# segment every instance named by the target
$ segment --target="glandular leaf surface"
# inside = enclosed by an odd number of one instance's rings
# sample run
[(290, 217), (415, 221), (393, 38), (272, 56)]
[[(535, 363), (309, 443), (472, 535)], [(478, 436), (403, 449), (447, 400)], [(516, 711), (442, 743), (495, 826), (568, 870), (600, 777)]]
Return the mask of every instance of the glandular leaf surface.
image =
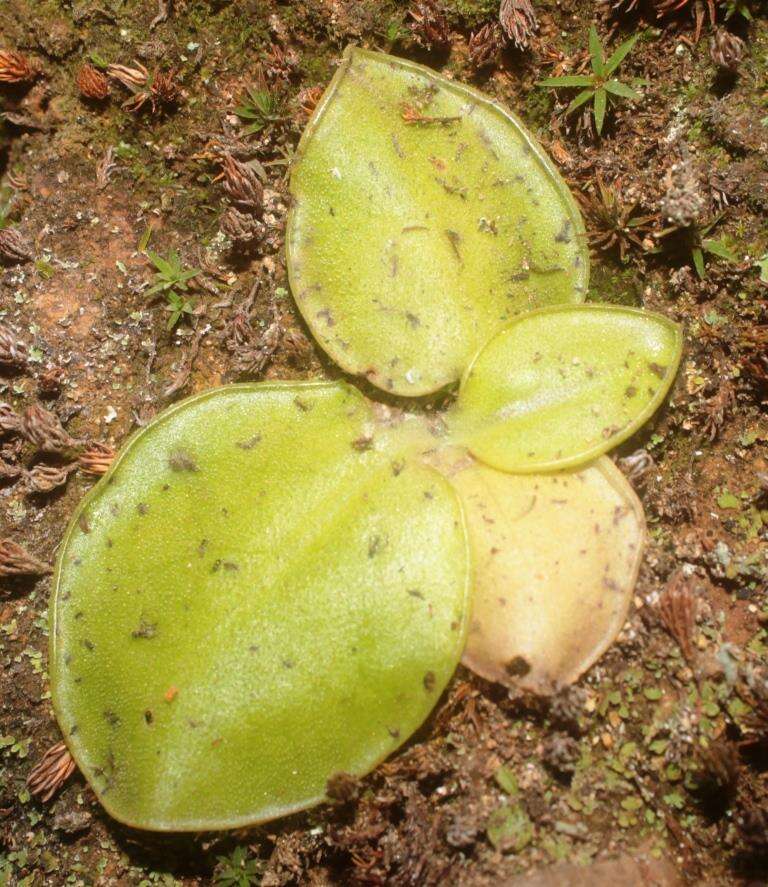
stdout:
[(292, 205), (287, 232), (288, 269), (295, 299), (315, 337), (334, 360), (347, 371), (367, 376), (377, 386), (406, 396), (432, 392), (458, 379), (479, 347), (518, 312), (543, 305), (582, 302), (589, 273), (582, 219), (563, 181), (537, 143), (515, 117), (477, 91), (443, 78), (423, 65), (351, 47), (309, 123), (300, 143), (291, 176)]
[(441, 468), (459, 494), (465, 512), (475, 563), (473, 606), (464, 663), (484, 678), (546, 694), (577, 679), (612, 643), (625, 621), (640, 563), (645, 528), (642, 507), (627, 481), (607, 456), (575, 472), (517, 475), (500, 472), (464, 455), (445, 453), (440, 458)]
[(324, 797), (327, 781), (339, 773), (364, 774), (403, 742), (425, 719), (458, 662), (464, 644), (468, 586), (467, 542), (460, 506), (449, 484), (434, 470), (402, 460), (395, 464), (370, 441), (371, 411), (364, 399), (347, 385), (236, 385), (190, 399), (167, 412), (132, 439), (111, 470), (79, 508), (61, 549), (52, 607), (51, 672), (54, 707), (72, 755), (108, 811), (123, 823), (154, 830), (206, 830), (263, 821), (314, 804)]
[(547, 471), (584, 464), (631, 436), (657, 410), (674, 379), (681, 355), (682, 339), (680, 327), (661, 315), (635, 309), (592, 305), (573, 307), (554, 307), (528, 313), (513, 322), (482, 349), (463, 380), (451, 421), (456, 439), (462, 441), (478, 459), (492, 466), (511, 472)]

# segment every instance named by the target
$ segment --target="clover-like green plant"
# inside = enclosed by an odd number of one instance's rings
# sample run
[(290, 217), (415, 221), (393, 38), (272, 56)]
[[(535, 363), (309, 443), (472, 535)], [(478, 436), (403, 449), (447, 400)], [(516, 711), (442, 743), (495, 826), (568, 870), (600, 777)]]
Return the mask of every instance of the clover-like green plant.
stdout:
[[(401, 343), (376, 340), (419, 325), (392, 326), (385, 280), (374, 273), (349, 303), (342, 288), (382, 260), (381, 243), (410, 214), (485, 249), (471, 234), (482, 203), (507, 247), (536, 218), (507, 267), (501, 246), (485, 252), (488, 280), (466, 252), (467, 275), (441, 277), (439, 239), (425, 239), (425, 270), (414, 265), (420, 315), (468, 336), (476, 347), (448, 338), (404, 338), (423, 391), (462, 376), (454, 404), (441, 414), (376, 404), (344, 382), (237, 384), (197, 395), (169, 409), (135, 435), (74, 515), (60, 550), (52, 598), (50, 669), (54, 707), (70, 751), (107, 811), (126, 824), (157, 830), (208, 830), (260, 822), (320, 803), (351, 775), (365, 774), (409, 737), (426, 718), (460, 660), (489, 679), (544, 692), (576, 679), (611, 643), (627, 615), (645, 536), (642, 510), (632, 490), (604, 453), (634, 432), (657, 409), (674, 378), (682, 348), (679, 328), (661, 316), (633, 309), (580, 304), (586, 272), (574, 237), (538, 241), (540, 225), (557, 232), (582, 230), (578, 215), (517, 124), (477, 97), (432, 83), (424, 100), (424, 69), (354, 51), (328, 91), (298, 166), (301, 198), (293, 220), (293, 283), (317, 287), (368, 376), (400, 390), (411, 382), (385, 356)], [(356, 117), (373, 87), (380, 91), (370, 144), (407, 146), (416, 175), (399, 184), (400, 219), (374, 220), (358, 239), (356, 256), (341, 242), (353, 229), (323, 223), (354, 209), (360, 226), (371, 192), (385, 194), (397, 183), (383, 159), (364, 164), (327, 121), (366, 136)], [(419, 174), (420, 139), (483, 181), (483, 202), (468, 193), (456, 207)], [(531, 290), (511, 288), (497, 317), (472, 310), (475, 300), (489, 308), (497, 285), (545, 246), (554, 265), (529, 277)], [(506, 193), (504, 151), (515, 149), (526, 185), (509, 208), (520, 224), (512, 225), (492, 196), (497, 174)], [(402, 133), (402, 111), (388, 91), (420, 103), (419, 138)], [(325, 141), (341, 152), (342, 201), (323, 174)], [(441, 141), (455, 123), (435, 122), (456, 112), (462, 119), (452, 142)], [(336, 266), (332, 273), (315, 264), (310, 244)], [(353, 317), (356, 311), (373, 326), (374, 336)]]
[(604, 51), (595, 27), (591, 26), (589, 34), (589, 52), (592, 74), (565, 75), (542, 80), (537, 85), (544, 88), (582, 88), (568, 106), (566, 113), (569, 114), (588, 102), (592, 102), (596, 131), (601, 135), (609, 100), (620, 98), (636, 101), (642, 99), (642, 95), (626, 83), (613, 76), (634, 46), (639, 36), (635, 35), (620, 44), (606, 61)]
[[(154, 284), (146, 290), (145, 295), (154, 295), (160, 292), (165, 294), (167, 303), (165, 310), (169, 312), (167, 327), (170, 331), (176, 325), (184, 314), (192, 314), (194, 309), (192, 301), (186, 294), (189, 287), (189, 281), (201, 273), (199, 268), (186, 269), (176, 251), (172, 250), (166, 259), (153, 251), (147, 251), (147, 256), (156, 269)], [(180, 289), (184, 294), (176, 292)]]

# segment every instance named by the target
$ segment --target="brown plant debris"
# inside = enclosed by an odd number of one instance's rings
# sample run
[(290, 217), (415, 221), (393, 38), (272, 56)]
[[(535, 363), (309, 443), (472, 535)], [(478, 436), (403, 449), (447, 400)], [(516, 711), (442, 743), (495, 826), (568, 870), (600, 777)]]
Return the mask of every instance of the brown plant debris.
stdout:
[(133, 92), (145, 88), (149, 77), (149, 73), (146, 67), (137, 61), (134, 61), (134, 68), (118, 64), (110, 64), (107, 68), (107, 75), (121, 83), (125, 87)]
[(27, 346), (17, 338), (17, 336), (6, 326), (0, 323), (0, 364), (14, 366), (22, 368), (27, 364), (28, 354)]
[(34, 80), (37, 76), (39, 72), (39, 68), (21, 53), (14, 50), (0, 50), (0, 82), (13, 83), (28, 83)]
[(263, 208), (263, 187), (256, 173), (250, 166), (237, 160), (230, 154), (225, 153), (221, 159), (223, 176), (223, 184), (225, 193), (241, 211), (255, 215), (259, 215)]
[(101, 476), (108, 470), (115, 458), (115, 450), (106, 444), (99, 442), (94, 442), (87, 446), (79, 456), (78, 463), (81, 469), (87, 473), (96, 476)]
[(50, 566), (27, 552), (25, 548), (8, 538), (0, 540), (0, 576), (8, 577), (13, 576), (45, 575), (53, 571)]
[(85, 63), (79, 68), (76, 78), (77, 85), (81, 95), (87, 98), (95, 100), (103, 100), (107, 98), (109, 94), (109, 82), (107, 77), (100, 71), (89, 63)]
[(308, 87), (301, 90), (298, 95), (298, 102), (302, 112), (308, 118), (313, 114), (318, 102), (323, 95), (324, 89), (320, 84), (315, 86)]
[(693, 636), (696, 620), (696, 603), (690, 582), (680, 570), (669, 579), (666, 590), (662, 593), (659, 603), (659, 611), (663, 625), (672, 637), (676, 641), (689, 665), (693, 666), (695, 659), (693, 644)]
[(20, 264), (28, 261), (32, 259), (33, 255), (30, 247), (19, 231), (15, 228), (7, 227), (0, 230), (0, 260), (10, 264)]
[(488, 66), (494, 63), (504, 45), (504, 37), (499, 24), (494, 21), (485, 25), (471, 35), (468, 46), (470, 62), (477, 68)]
[(154, 111), (158, 105), (170, 106), (178, 103), (180, 96), (180, 89), (176, 79), (175, 71), (162, 71), (156, 70), (151, 79), (151, 92), (153, 107)]
[(419, 0), (408, 12), (410, 19), (408, 26), (414, 38), (418, 44), (428, 49), (446, 46), (450, 41), (450, 31), (447, 19), (438, 0)]
[(249, 213), (243, 213), (235, 207), (228, 207), (222, 216), (220, 224), (221, 231), (237, 245), (249, 245), (260, 239), (264, 233), (264, 226), (259, 220)]
[(18, 415), (8, 403), (0, 402), (0, 434), (17, 433), (20, 429), (20, 418)]
[(588, 240), (591, 247), (606, 252), (617, 249), (621, 262), (625, 262), (629, 251), (633, 246), (643, 250), (647, 247), (644, 241), (651, 233), (658, 219), (657, 215), (638, 215), (639, 202), (624, 203), (620, 194), (620, 181), (615, 182), (612, 186), (606, 186), (598, 173), (597, 178), (597, 194), (589, 195), (577, 191), (576, 193), (589, 225)]
[(722, 69), (732, 73), (736, 72), (744, 56), (746, 42), (725, 28), (719, 27), (710, 39), (710, 55), (714, 63)]
[[(704, 0), (653, 0), (653, 6), (658, 18), (675, 14), (688, 7), (695, 19), (695, 42), (698, 43), (705, 18)], [(716, 17), (715, 0), (706, 0), (707, 9), (709, 14), (710, 22), (714, 27)]]
[(75, 770), (75, 762), (63, 742), (58, 742), (46, 751), (43, 757), (35, 766), (30, 773), (27, 780), (28, 788), (32, 794), (40, 797), (41, 801), (48, 802)]
[(538, 25), (536, 15), (531, 0), (501, 0), (499, 18), (502, 29), (511, 42), (521, 49), (526, 48), (529, 44), (532, 36)]
[(56, 415), (39, 405), (30, 405), (21, 416), (20, 431), (39, 451), (47, 453), (61, 453), (75, 448), (79, 443), (67, 433)]
[(76, 464), (65, 466), (56, 466), (40, 463), (26, 473), (25, 479), (29, 492), (41, 494), (50, 492), (64, 485), (72, 471), (76, 469)]

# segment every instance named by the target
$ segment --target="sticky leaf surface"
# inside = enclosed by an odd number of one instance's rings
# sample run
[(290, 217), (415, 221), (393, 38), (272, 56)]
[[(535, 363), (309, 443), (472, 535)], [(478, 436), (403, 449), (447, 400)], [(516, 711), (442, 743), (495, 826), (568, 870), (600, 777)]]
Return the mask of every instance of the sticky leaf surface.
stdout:
[(682, 341), (680, 328), (662, 316), (634, 309), (590, 305), (544, 309), (522, 316), (491, 340), (480, 352), (463, 381), (452, 419), (456, 434), (479, 459), (498, 468), (518, 472), (549, 470), (582, 464), (612, 448), (635, 432), (661, 403), (673, 381), (680, 358)]
[(514, 475), (498, 471), (459, 454), (451, 459), (447, 453), (442, 457), (442, 469), (460, 496), (465, 513), (474, 556), (475, 576), (472, 613), (464, 663), (485, 678), (543, 693), (577, 679), (612, 644), (626, 617), (640, 562), (644, 532), (643, 510), (631, 487), (607, 456), (582, 470), (543, 475)]
[(393, 460), (370, 445), (371, 409), (358, 393), (341, 384), (226, 387), (190, 400), (167, 412), (130, 442), (111, 471), (81, 506), (62, 545), (52, 605), (51, 671), (54, 706), (69, 748), (103, 804), (113, 816), (134, 826), (162, 830), (197, 830), (229, 827), (268, 819), (314, 804), (324, 797), (327, 780), (339, 772), (364, 774), (409, 737), (425, 718), (457, 664), (463, 646), (468, 572), (467, 543), (457, 498), (445, 480), (432, 469)]
[(589, 269), (581, 217), (566, 187), (542, 149), (514, 116), (471, 88), (449, 81), (421, 65), (351, 47), (303, 134), (291, 178), (292, 207), (287, 232), (288, 269), (295, 299), (311, 330), (324, 349), (346, 371), (364, 375), (383, 389), (407, 395), (428, 393), (458, 379), (477, 350), (517, 312), (544, 305), (582, 301)]

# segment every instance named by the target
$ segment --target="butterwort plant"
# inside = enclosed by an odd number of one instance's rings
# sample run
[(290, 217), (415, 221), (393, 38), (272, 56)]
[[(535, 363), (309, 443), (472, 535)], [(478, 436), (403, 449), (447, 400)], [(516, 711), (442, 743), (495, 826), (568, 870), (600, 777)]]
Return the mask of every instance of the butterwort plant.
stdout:
[(418, 400), (366, 397), (350, 382), (279, 382), (233, 385), (204, 392), (171, 407), (134, 435), (74, 514), (60, 549), (52, 597), (50, 670), (55, 711), (69, 750), (106, 809), (118, 820), (142, 828), (177, 832), (232, 828), (273, 819), (324, 801), (343, 780), (367, 773), (411, 736), (432, 710), (460, 660), (488, 679), (545, 693), (578, 678), (612, 642), (626, 617), (642, 552), (644, 521), (641, 505), (606, 453), (635, 432), (661, 404), (675, 376), (681, 349), (681, 329), (664, 317), (635, 309), (582, 304), (589, 266), (579, 212), (549, 161), (518, 120), (479, 93), (403, 60), (350, 48), (305, 132), (292, 173), (293, 208), (288, 228), (288, 265), (295, 298), (319, 342), (348, 371), (400, 396), (455, 388), (454, 402), (441, 413), (425, 410)]

